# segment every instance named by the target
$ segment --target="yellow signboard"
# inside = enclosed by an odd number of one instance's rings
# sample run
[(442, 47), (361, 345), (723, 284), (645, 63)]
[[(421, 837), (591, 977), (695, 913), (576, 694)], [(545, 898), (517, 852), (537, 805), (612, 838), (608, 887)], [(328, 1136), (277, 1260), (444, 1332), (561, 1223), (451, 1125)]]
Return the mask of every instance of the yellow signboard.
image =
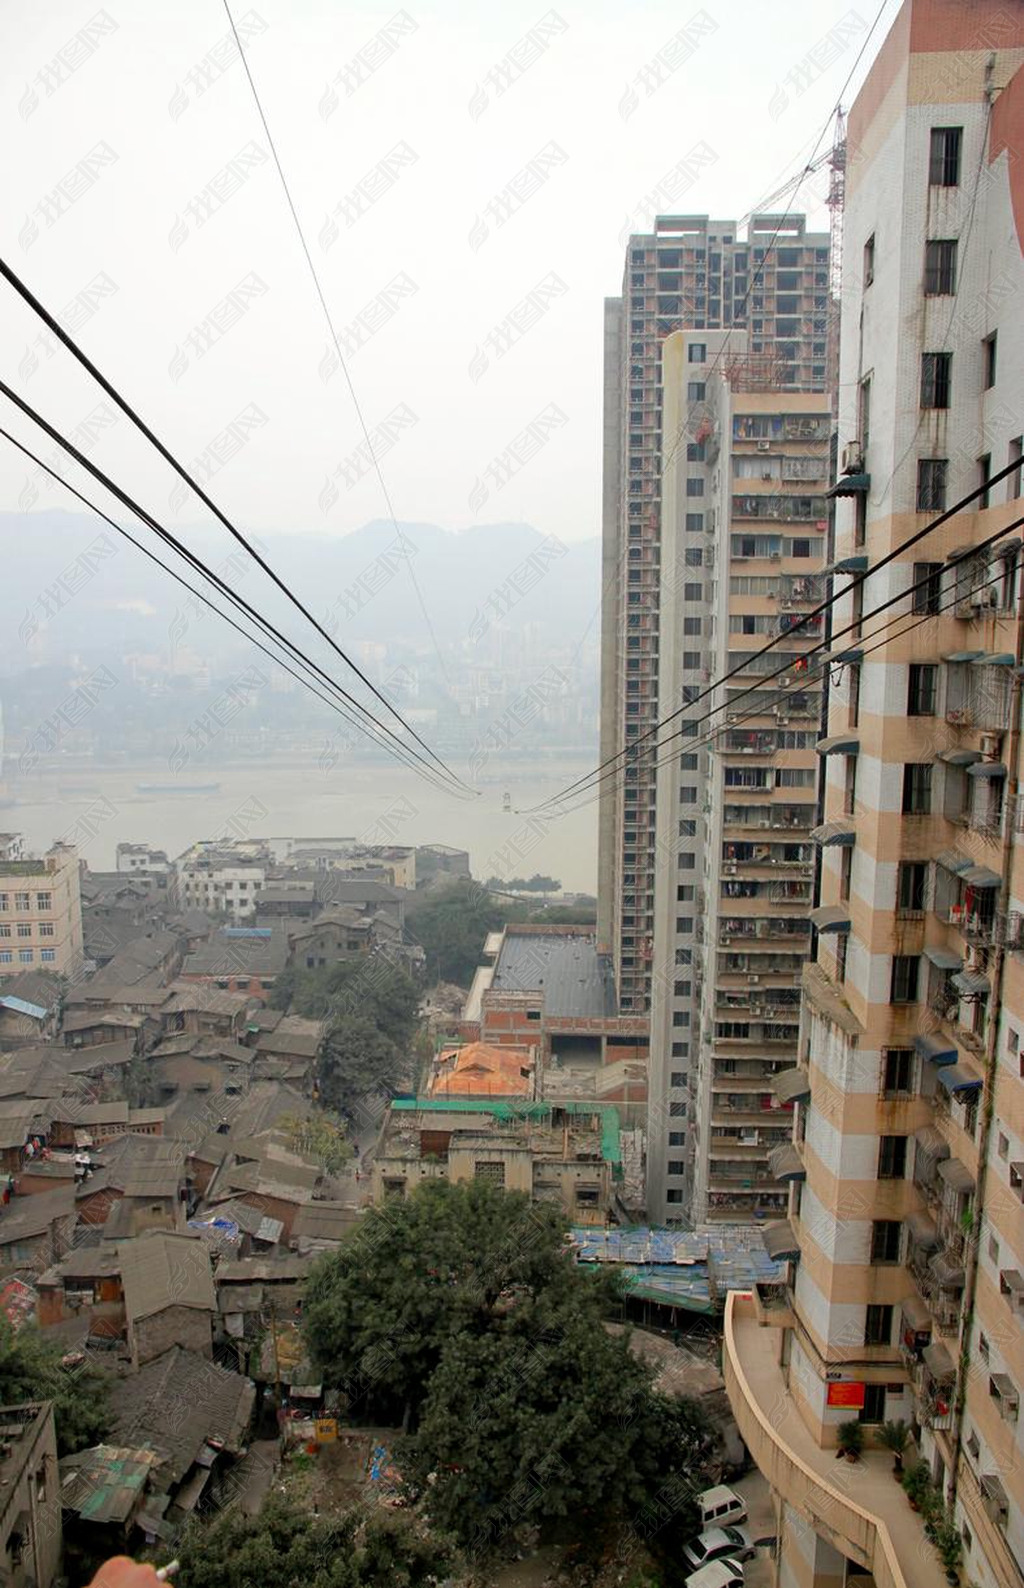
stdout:
[(315, 1430), (317, 1442), (323, 1443), (336, 1441), (337, 1435), (337, 1419), (332, 1417), (315, 1419)]

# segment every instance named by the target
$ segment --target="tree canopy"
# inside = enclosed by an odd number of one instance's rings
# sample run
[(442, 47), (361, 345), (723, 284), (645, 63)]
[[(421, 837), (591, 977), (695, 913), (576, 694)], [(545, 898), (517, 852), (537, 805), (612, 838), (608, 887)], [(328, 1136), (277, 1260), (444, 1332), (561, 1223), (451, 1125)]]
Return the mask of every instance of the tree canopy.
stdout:
[(525, 906), (491, 897), (479, 884), (469, 879), (460, 879), (442, 892), (412, 901), (406, 911), (409, 931), (425, 950), (428, 975), (431, 980), (452, 982), (467, 987), (479, 962), (486, 935), (501, 928), (508, 921), (526, 919)]
[(570, 1527), (606, 1535), (637, 1516), (656, 1488), (675, 1481), (673, 1497), (653, 1531), (673, 1537), (696, 1529), (691, 1497), (705, 1484), (716, 1437), (698, 1405), (669, 1399), (652, 1389), (650, 1369), (630, 1352), (627, 1334), (608, 1334), (602, 1323), (617, 1292), (614, 1280), (577, 1266), (568, 1252), (562, 1210), (477, 1180), (453, 1185), (441, 1179), (424, 1183), (413, 1196), (371, 1209), (348, 1244), (318, 1261), (307, 1288), (304, 1311), (308, 1345), (325, 1378), (368, 1418), (404, 1422), (410, 1433), (399, 1445), (398, 1464), (434, 1523), (477, 1556), (495, 1551), (523, 1523), (567, 1522)]
[(112, 1424), (108, 1403), (110, 1376), (79, 1353), (67, 1357), (58, 1343), (46, 1339), (34, 1325), (27, 1325), (16, 1333), (7, 1319), (0, 1314), (0, 1404), (11, 1405), (27, 1401), (52, 1400), (59, 1456), (68, 1455), (102, 1442)]
[(356, 1014), (342, 1020), (332, 1028), (324, 1044), (319, 1061), (318, 1078), (320, 1099), (329, 1109), (352, 1110), (362, 1097), (373, 1091), (394, 1092), (407, 1082), (411, 1064), (408, 1052), (398, 1047), (370, 1015)]
[(271, 996), (274, 1005), (304, 1017), (327, 1021), (330, 1028), (355, 1014), (367, 1016), (396, 1046), (403, 1047), (412, 1039), (416, 1026), (419, 1001), (419, 991), (409, 976), (382, 953), (351, 958), (334, 966), (313, 970), (289, 970), (276, 980)]
[(313, 1588), (416, 1588), (441, 1581), (447, 1575), (453, 1559), (449, 1544), (422, 1536), (407, 1518), (351, 1512), (315, 1517), (273, 1494), (256, 1517), (248, 1518), (235, 1509), (211, 1525), (194, 1524), (177, 1550), (181, 1564), (175, 1581), (183, 1588), (247, 1588), (278, 1583)]

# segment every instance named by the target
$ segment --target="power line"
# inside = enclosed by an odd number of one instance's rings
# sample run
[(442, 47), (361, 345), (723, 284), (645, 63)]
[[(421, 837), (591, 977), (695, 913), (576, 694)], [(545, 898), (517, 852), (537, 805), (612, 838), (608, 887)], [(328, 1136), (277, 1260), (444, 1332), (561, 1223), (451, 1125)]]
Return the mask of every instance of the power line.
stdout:
[[(684, 742), (688, 750), (695, 750), (712, 744), (722, 735), (732, 730), (738, 725), (764, 715), (797, 693), (802, 693), (807, 684), (814, 681), (816, 672), (821, 678), (832, 665), (847, 665), (840, 656), (833, 659), (827, 655), (820, 658), (815, 669), (802, 674), (800, 681), (773, 693), (772, 698), (751, 707), (734, 721), (726, 722), (700, 739), (691, 739), (679, 731), (655, 748), (660, 750), (677, 737)], [(960, 597), (955, 594), (934, 611), (918, 616), (896, 633), (888, 634), (874, 645), (856, 648), (860, 659), (885, 645), (891, 644), (957, 604)], [(972, 551), (980, 550), (1024, 525), (1023, 516), (978, 544)], [(572, 814), (596, 802), (601, 796), (599, 790), (588, 798), (580, 798), (578, 802), (556, 812), (559, 816)], [(743, 695), (757, 689), (760, 685), (752, 685), (733, 700), (706, 713), (696, 723), (707, 721), (723, 709), (730, 710)], [(919, 590), (926, 589), (932, 580), (929, 574), (894, 599), (904, 599)], [(670, 754), (647, 764), (648, 770), (655, 770), (674, 761), (678, 751), (673, 750)], [(1002, 581), (1003, 575), (999, 574), (973, 588), (978, 590), (992, 588)], [(900, 619), (894, 616), (866, 638), (871, 639)], [(613, 775), (628, 779), (628, 769), (619, 769)], [(793, 658), (795, 662), (804, 661), (812, 652)], [(881, 607), (866, 615), (869, 619), (885, 609)], [(777, 673), (769, 676), (764, 682), (781, 675)], [(587, 794), (589, 790), (581, 790), (581, 794)]]
[[(552, 799), (558, 799), (591, 782), (606, 768), (625, 757), (636, 759), (635, 751), (646, 740), (683, 714), (737, 674), (750, 670), (748, 662), (739, 664), (708, 684), (695, 698), (656, 723), (624, 748), (602, 762), (590, 773), (576, 780)], [(1019, 464), (1014, 461), (903, 541), (864, 574), (859, 576), (851, 588), (862, 586), (866, 581), (938, 528), (997, 483), (1018, 470)], [(783, 638), (790, 638), (800, 629), (829, 609), (849, 591), (835, 592), (799, 619), (789, 631), (774, 637), (753, 654), (752, 660), (776, 648)], [(998, 534), (979, 543), (971, 550), (980, 550), (1007, 531), (1001, 530)], [(902, 597), (896, 596), (866, 616), (875, 615)], [(856, 625), (856, 623), (823, 643), (831, 643)], [(778, 676), (787, 670), (785, 664), (777, 674), (768, 676)]]
[(375, 697), (399, 722), (443, 772), (469, 794), (477, 795), (428, 745), (315, 618), (306, 606), (249, 541), (213, 501), (185, 467), (176, 458), (136, 411), (101, 372), (4, 260), (0, 257), (0, 273), (50, 330), (86, 370), (235, 539), (257, 563), (278, 588), (301, 613)]
[[(137, 517), (151, 529), (234, 605), (245, 613), (298, 660), (403, 752), (422, 765), (422, 769), (436, 780), (439, 774), (413, 746), (404, 744), (390, 728), (379, 720), (244, 599), (231, 589), (220, 576), (207, 568), (198, 557), (131, 497), (4, 382), (0, 379), (0, 393), (6, 397)], [(465, 797), (459, 780), (450, 791)], [(447, 777), (456, 777), (445, 769)]]
[[(205, 595), (96, 505), (50, 465), (0, 425), (0, 435), (63, 487), (84, 506), (114, 530), (265, 655), (280, 666), (301, 685), (356, 729), (397, 759), (396, 752), (382, 740), (372, 735), (366, 725), (331, 698), (321, 693), (310, 681), (246, 630)], [(412, 762), (402, 761), (411, 770), (420, 771)], [(437, 780), (432, 786), (448, 788)]]
[[(398, 525), (395, 511), (377, 454), (371, 442), (369, 431), (351, 376), (313, 259), (268, 122), (245, 51), (242, 46), (228, 0), (222, 1), (250, 89), (314, 286), (349, 392), (396, 536), (405, 549), (406, 537)], [(414, 590), (444, 678), (448, 679), (447, 671), (412, 562), (406, 558)]]

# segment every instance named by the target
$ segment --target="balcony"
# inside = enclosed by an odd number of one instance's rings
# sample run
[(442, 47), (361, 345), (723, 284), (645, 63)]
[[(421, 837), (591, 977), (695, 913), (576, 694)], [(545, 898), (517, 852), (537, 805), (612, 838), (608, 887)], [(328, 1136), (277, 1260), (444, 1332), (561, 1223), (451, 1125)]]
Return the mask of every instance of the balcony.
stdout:
[(902, 1488), (892, 1481), (892, 1457), (885, 1451), (867, 1451), (856, 1465), (836, 1464), (834, 1449), (821, 1450), (800, 1418), (778, 1360), (779, 1342), (775, 1330), (761, 1327), (753, 1295), (732, 1291), (726, 1300), (724, 1368), (727, 1393), (741, 1435), (758, 1466), (771, 1485), (806, 1520), (815, 1533), (873, 1576), (877, 1588), (935, 1588), (936, 1560), (934, 1549), (927, 1542), (919, 1515), (910, 1511)]
[(787, 1284), (770, 1281), (760, 1281), (755, 1284), (753, 1293), (754, 1313), (759, 1327), (790, 1328), (795, 1327), (795, 1319), (792, 1307), (790, 1290)]

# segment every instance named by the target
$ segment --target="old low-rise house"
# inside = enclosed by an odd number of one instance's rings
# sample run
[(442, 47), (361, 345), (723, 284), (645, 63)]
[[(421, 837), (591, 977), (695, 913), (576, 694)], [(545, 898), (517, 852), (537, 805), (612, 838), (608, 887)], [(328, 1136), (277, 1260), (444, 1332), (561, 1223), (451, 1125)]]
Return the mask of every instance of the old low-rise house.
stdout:
[(77, 1049), (119, 1042), (129, 1042), (137, 1052), (145, 1028), (146, 1016), (121, 1010), (111, 1010), (95, 1008), (77, 1008), (66, 1012), (62, 1022), (61, 1034), (66, 1048)]
[(33, 1588), (51, 1588), (60, 1570), (62, 1553), (62, 1511), (52, 1402), (30, 1402), (0, 1408), (0, 1581), (15, 1588), (31, 1584)]
[(80, 1542), (94, 1559), (126, 1555), (132, 1547), (130, 1542), (146, 1501), (151, 1474), (160, 1460), (153, 1451), (104, 1444), (64, 1457), (60, 1463), (60, 1500), (66, 1514), (69, 1535), (74, 1527)]
[(60, 1016), (61, 988), (56, 976), (44, 971), (26, 971), (19, 974), (4, 976), (0, 982), (0, 1048), (16, 1047), (28, 1042), (47, 1040), (55, 1034)]
[(51, 1190), (24, 1196), (14, 1196), (0, 1211), (0, 1272), (23, 1267), (40, 1273), (61, 1259), (72, 1245), (76, 1221), (74, 1185), (60, 1185)]
[(153, 1233), (118, 1244), (124, 1302), (127, 1344), (133, 1367), (141, 1366), (177, 1344), (208, 1359), (212, 1354), (212, 1333), (216, 1304), (210, 1255), (203, 1240), (184, 1234)]
[(368, 953), (373, 945), (373, 932), (370, 917), (354, 906), (338, 905), (330, 908), (308, 923), (293, 925), (288, 928), (289, 962), (294, 968), (307, 970), (327, 968)]
[(17, 1175), (27, 1159), (33, 1158), (43, 1145), (50, 1128), (54, 1104), (44, 1100), (16, 1097), (0, 1100), (0, 1174)]
[(181, 975), (183, 981), (212, 986), (222, 990), (259, 996), (269, 991), (289, 961), (287, 935), (279, 922), (265, 927), (226, 927), (208, 939), (186, 958)]
[(188, 1211), (192, 1182), (185, 1160), (185, 1145), (178, 1139), (130, 1133), (108, 1143), (98, 1152), (91, 1154), (91, 1165), (76, 1190), (79, 1223), (89, 1226), (106, 1226), (115, 1205), (125, 1197), (146, 1199), (152, 1190), (152, 1224), (157, 1227), (177, 1227), (176, 1207), (179, 1203)]
[(282, 1018), (271, 1031), (262, 1031), (256, 1036), (257, 1074), (264, 1076), (271, 1072), (274, 1078), (303, 1086), (309, 1078), (324, 1039), (325, 1027), (323, 1022), (289, 1014)]
[(163, 1037), (179, 1034), (226, 1038), (237, 1042), (245, 1028), (248, 1014), (256, 1000), (246, 992), (240, 993), (209, 984), (180, 979), (171, 988), (161, 1011)]
[(337, 1200), (314, 1200), (299, 1209), (292, 1223), (291, 1247), (302, 1255), (335, 1249), (350, 1236), (361, 1215), (360, 1208), (356, 1203)]
[(102, 1102), (84, 1102), (66, 1098), (52, 1104), (52, 1123), (49, 1142), (56, 1148), (100, 1147), (118, 1137), (129, 1133), (157, 1136), (163, 1134), (164, 1110), (160, 1108), (132, 1108), (126, 1101)]
[(256, 1388), (250, 1379), (215, 1364), (203, 1356), (176, 1345), (132, 1375), (119, 1380), (112, 1393), (113, 1436), (130, 1446), (153, 1452), (160, 1464), (152, 1469), (147, 1498), (139, 1519), (142, 1529), (171, 1540), (200, 1504), (208, 1512), (233, 1493), (229, 1480), (232, 1463), (244, 1451), (255, 1404)]

